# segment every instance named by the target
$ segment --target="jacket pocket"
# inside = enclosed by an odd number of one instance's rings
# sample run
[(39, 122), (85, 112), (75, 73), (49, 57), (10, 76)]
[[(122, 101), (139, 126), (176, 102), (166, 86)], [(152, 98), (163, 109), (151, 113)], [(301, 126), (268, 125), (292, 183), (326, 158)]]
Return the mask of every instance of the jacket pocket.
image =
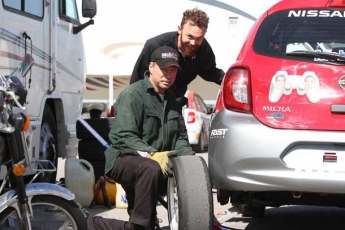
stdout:
[(167, 124), (169, 131), (169, 133), (173, 135), (173, 136), (177, 134), (175, 133), (180, 133), (181, 131), (181, 125), (180, 123), (185, 121), (182, 119), (180, 119), (180, 114), (178, 112), (174, 111), (170, 111), (167, 116)]
[(147, 136), (154, 136), (159, 134), (159, 130), (162, 125), (161, 123), (161, 119), (159, 115), (158, 111), (152, 108), (145, 108), (145, 117), (143, 125), (143, 132), (146, 133)]
[(179, 119), (180, 115), (177, 111), (175, 111), (173, 110), (169, 112), (167, 118), (169, 120), (175, 119)]

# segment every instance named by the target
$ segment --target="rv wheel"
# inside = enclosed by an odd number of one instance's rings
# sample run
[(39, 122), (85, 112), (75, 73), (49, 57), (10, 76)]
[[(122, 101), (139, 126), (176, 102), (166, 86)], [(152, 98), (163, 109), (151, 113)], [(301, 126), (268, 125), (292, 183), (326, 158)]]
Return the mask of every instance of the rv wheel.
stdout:
[[(46, 104), (44, 110), (41, 127), (40, 138), (40, 145), (39, 160), (48, 160), (52, 162), (57, 169), (57, 129), (54, 115), (50, 106)], [(56, 177), (56, 171), (52, 172), (44, 172), (39, 175), (36, 181), (42, 182), (46, 182), (55, 183)], [(44, 168), (49, 168), (49, 163), (40, 162)]]

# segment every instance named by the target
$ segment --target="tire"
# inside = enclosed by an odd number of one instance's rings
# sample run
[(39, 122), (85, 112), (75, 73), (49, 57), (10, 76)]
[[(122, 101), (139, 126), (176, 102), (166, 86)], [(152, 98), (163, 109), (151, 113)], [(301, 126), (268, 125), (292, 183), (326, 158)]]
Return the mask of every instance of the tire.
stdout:
[(265, 208), (267, 208), (263, 205), (259, 205), (245, 204), (238, 204), (234, 206), (238, 209), (239, 213), (241, 213), (243, 217), (261, 217), (263, 216), (265, 212)]
[(198, 144), (196, 144), (192, 146), (193, 150), (197, 153), (201, 153), (204, 152), (204, 134), (203, 130), (201, 130), (199, 138)]
[[(77, 204), (73, 201), (69, 201), (64, 199), (60, 197), (48, 195), (37, 195), (33, 197), (31, 202), (33, 210), (33, 214), (31, 220), (32, 229), (56, 230), (59, 229), (83, 230), (87, 229), (86, 220), (83, 213)], [(4, 211), (0, 213), (0, 229), (4, 230), (21, 229), (17, 226), (18, 222), (18, 216), (16, 212), (16, 209), (12, 207), (7, 207)], [(60, 225), (68, 223), (69, 222), (68, 226), (64, 228)]]
[[(114, 119), (115, 118), (93, 118), (91, 119), (84, 119), (102, 138), (107, 139), (109, 138), (108, 135), (111, 129)], [(83, 124), (78, 121), (77, 120), (76, 127), (76, 131), (77, 137), (78, 139), (87, 140), (95, 140), (95, 138), (83, 125)]]
[[(40, 143), (39, 160), (48, 160), (52, 162), (57, 169), (58, 165), (57, 148), (57, 127), (55, 118), (51, 108), (49, 105), (45, 105), (42, 121), (40, 135)], [(57, 170), (53, 172), (46, 172), (48, 171), (42, 173), (36, 178), (35, 182), (42, 182), (55, 183), (56, 179)], [(50, 168), (48, 163), (41, 162), (44, 168)]]
[(209, 230), (213, 229), (213, 219), (214, 215), (213, 210), (213, 205), (212, 186), (207, 166), (204, 159), (198, 156), (182, 156), (180, 157), (176, 157), (171, 159), (174, 168), (173, 170), (174, 176), (168, 178), (168, 190), (167, 194), (168, 204), (168, 214), (170, 229), (173, 230), (182, 230), (186, 229), (191, 230), (209, 229)]

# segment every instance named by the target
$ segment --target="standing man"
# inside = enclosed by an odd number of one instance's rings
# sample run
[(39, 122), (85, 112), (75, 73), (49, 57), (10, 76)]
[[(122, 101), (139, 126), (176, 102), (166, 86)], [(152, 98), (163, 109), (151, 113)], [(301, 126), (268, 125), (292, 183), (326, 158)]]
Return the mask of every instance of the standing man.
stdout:
[(148, 67), (148, 75), (143, 79), (127, 87), (117, 98), (115, 106), (115, 120), (109, 136), (112, 146), (105, 151), (106, 161), (105, 171), (107, 176), (120, 183), (126, 192), (128, 204), (129, 221), (125, 221), (113, 219), (107, 219), (97, 216), (90, 216), (87, 220), (89, 230), (155, 230), (156, 207), (158, 196), (166, 193), (167, 182), (166, 178), (171, 172), (170, 156), (194, 154), (187, 140), (183, 138), (180, 120), (179, 106), (176, 101), (175, 96), (170, 87), (174, 84), (178, 67), (178, 53), (174, 49), (167, 46), (161, 46), (152, 53)]
[(198, 75), (207, 81), (216, 83), (220, 85), (224, 75), (224, 71), (216, 67), (215, 56), (210, 45), (204, 37), (207, 31), (209, 19), (205, 12), (195, 8), (190, 10), (186, 10), (183, 14), (182, 20), (177, 32), (170, 32), (162, 34), (147, 40), (139, 57), (136, 63), (130, 80), (130, 84), (144, 78), (144, 74), (147, 70), (150, 62), (150, 56), (156, 48), (163, 45), (171, 47), (178, 52), (179, 58), (179, 67), (176, 78), (174, 85), (175, 86), (174, 93), (181, 106), (187, 103), (187, 100), (184, 96), (187, 90), (188, 84), (194, 80)]

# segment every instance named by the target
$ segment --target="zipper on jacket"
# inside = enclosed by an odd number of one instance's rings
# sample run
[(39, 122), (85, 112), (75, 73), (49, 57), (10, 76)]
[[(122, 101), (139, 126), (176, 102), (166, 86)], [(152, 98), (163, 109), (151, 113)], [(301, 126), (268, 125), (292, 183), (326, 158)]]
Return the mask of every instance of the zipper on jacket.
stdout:
[(163, 113), (162, 126), (162, 130), (163, 128), (162, 133), (163, 136), (162, 141), (163, 142), (162, 151), (163, 151), (165, 144), (165, 139), (167, 134), (166, 134), (167, 132), (165, 131), (167, 131), (164, 125), (165, 121), (165, 116), (166, 116), (165, 112), (167, 103), (167, 100), (163, 100)]

